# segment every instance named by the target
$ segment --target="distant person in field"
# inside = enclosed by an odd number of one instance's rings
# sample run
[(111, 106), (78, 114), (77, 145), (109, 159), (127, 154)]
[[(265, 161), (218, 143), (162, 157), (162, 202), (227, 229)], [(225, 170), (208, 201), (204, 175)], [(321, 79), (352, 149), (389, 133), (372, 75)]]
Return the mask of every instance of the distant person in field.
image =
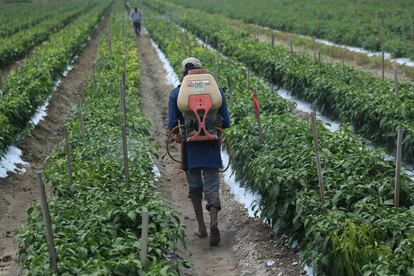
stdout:
[(133, 23), (134, 29), (137, 36), (141, 35), (140, 34), (141, 28), (141, 21), (143, 16), (142, 15), (141, 11), (139, 10), (135, 7), (131, 12), (129, 18)]
[[(202, 202), (203, 194), (207, 202), (206, 208), (210, 214), (210, 246), (217, 246), (220, 241), (220, 233), (218, 227), (218, 213), (221, 209), (221, 204), (219, 194), (220, 179), (219, 176), (219, 170), (222, 166), (221, 152), (219, 140), (203, 141), (186, 141), (181, 139), (177, 131), (177, 136), (176, 141), (183, 144), (182, 161), (182, 167), (185, 172), (189, 188), (189, 198), (192, 202), (198, 224), (198, 231), (194, 234), (200, 238), (205, 238), (208, 236), (206, 226), (204, 222)], [(181, 84), (170, 92), (168, 107), (168, 127), (171, 132), (178, 124), (182, 125), (186, 125), (185, 118), (178, 106), (179, 95)], [(222, 102), (217, 114), (217, 119), (213, 123), (216, 127), (223, 128), (230, 128), (230, 119), (223, 91), (219, 89), (221, 94)], [(187, 76), (190, 70), (198, 69), (202, 69), (201, 62), (197, 59), (193, 57), (188, 57), (182, 63), (182, 67), (183, 77)], [(187, 123), (191, 124), (191, 120)]]

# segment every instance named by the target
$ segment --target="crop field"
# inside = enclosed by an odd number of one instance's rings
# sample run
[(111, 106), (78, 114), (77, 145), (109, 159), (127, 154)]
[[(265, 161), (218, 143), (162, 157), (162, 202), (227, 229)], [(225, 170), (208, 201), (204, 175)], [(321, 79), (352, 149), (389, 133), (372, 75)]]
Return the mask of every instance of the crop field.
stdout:
[[(292, 49), (290, 45), (274, 44), (239, 26), (250, 23), (298, 35), (305, 35), (374, 51), (381, 50), (381, 38), (386, 51), (395, 57), (414, 58), (414, 6), (408, 1), (314, 1), (292, 0), (228, 1), (146, 0), (0, 2), (0, 171), (5, 169), (7, 177), (0, 178), (0, 275), (367, 275), (414, 275), (414, 82), (408, 78), (384, 78), (344, 61), (339, 63)], [(223, 209), (218, 215), (222, 241), (217, 248), (208, 246), (208, 241), (195, 237), (192, 230), (198, 225), (188, 197), (188, 185), (182, 171), (167, 155), (166, 146), (178, 152), (178, 146), (165, 145), (167, 109), (171, 89), (181, 81), (182, 61), (189, 56), (197, 57), (223, 89), (231, 119), (231, 126), (223, 135), (223, 152), (228, 152), (234, 183), (222, 178), (220, 191)], [(134, 6), (144, 14), (140, 36), (135, 34), (128, 16)], [(8, 157), (15, 146), (22, 152), (17, 159)], [(257, 96), (260, 107), (254, 105), (253, 94)], [(242, 192), (229, 191), (233, 184)], [(250, 218), (245, 208), (255, 210)], [(253, 194), (255, 200), (246, 205)]]

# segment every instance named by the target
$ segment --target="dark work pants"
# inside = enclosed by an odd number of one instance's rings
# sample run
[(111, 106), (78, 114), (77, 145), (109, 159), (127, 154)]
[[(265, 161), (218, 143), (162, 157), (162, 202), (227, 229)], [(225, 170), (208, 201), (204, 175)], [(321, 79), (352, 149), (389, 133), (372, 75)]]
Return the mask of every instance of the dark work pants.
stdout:
[(192, 199), (202, 198), (203, 192), (206, 200), (207, 200), (207, 205), (206, 207), (208, 211), (211, 207), (215, 207), (220, 210), (221, 206), (219, 194), (220, 181), (219, 180), (219, 168), (194, 168), (186, 171), (186, 175), (189, 187), (189, 198)]

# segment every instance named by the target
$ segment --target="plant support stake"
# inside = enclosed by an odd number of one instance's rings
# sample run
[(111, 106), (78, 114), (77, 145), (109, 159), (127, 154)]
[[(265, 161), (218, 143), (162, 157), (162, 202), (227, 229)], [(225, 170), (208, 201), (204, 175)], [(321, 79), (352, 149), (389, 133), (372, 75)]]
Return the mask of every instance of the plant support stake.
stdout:
[(402, 151), (403, 133), (403, 129), (399, 128), (398, 127), (397, 144), (396, 160), (395, 181), (394, 202), (394, 207), (399, 207), (400, 205), (400, 185), (401, 167)]
[(381, 52), (381, 77), (383, 81), (385, 77), (385, 61), (384, 44), (384, 32), (383, 27), (381, 24), (380, 30), (380, 34)]
[(398, 80), (398, 72), (396, 67), (394, 67), (394, 88), (395, 96), (398, 97), (399, 97), (399, 93)]
[(40, 198), (42, 210), (43, 218), (47, 241), (50, 260), (50, 264), (53, 272), (57, 275), (59, 275), (58, 267), (57, 262), (57, 256), (52, 228), (50, 215), (48, 207), (47, 197), (43, 180), (42, 181), (41, 171), (36, 172), (36, 176), (39, 187), (40, 193)]
[(126, 114), (125, 87), (126, 71), (124, 66), (124, 69), (121, 82), (120, 83), (120, 106), (122, 114), (122, 138), (124, 169), (124, 175), (125, 183), (128, 187), (129, 185), (129, 177), (128, 156), (128, 152), (127, 137)]
[(73, 179), (72, 160), (72, 151), (70, 141), (70, 135), (67, 127), (66, 126), (64, 130), (65, 134), (65, 145), (67, 160), (67, 173), (68, 177), (69, 185), (72, 185), (73, 183)]
[(142, 220), (141, 239), (140, 259), (140, 261), (144, 267), (147, 261), (147, 256), (148, 238), (148, 234), (149, 218), (149, 214), (148, 210), (144, 210), (142, 214)]
[(272, 49), (275, 45), (275, 35), (276, 34), (272, 33), (271, 41)]
[(317, 133), (317, 129), (316, 112), (314, 109), (311, 114), (311, 127), (313, 138), (314, 147), (316, 163), (318, 179), (320, 192), (320, 196), (322, 204), (326, 203), (325, 202), (325, 196), (323, 178), (322, 174), (320, 157), (319, 152), (319, 146)]

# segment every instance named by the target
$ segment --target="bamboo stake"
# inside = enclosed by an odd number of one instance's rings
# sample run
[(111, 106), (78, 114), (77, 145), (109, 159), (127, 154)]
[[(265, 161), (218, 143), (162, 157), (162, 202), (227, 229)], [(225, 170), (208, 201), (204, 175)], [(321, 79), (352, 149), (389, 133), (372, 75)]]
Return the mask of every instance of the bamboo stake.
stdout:
[(67, 173), (68, 177), (69, 185), (72, 185), (73, 183), (73, 179), (72, 160), (72, 150), (70, 140), (70, 135), (68, 130), (66, 126), (64, 129), (65, 137), (65, 145), (67, 161)]
[(403, 129), (399, 128), (398, 127), (397, 142), (396, 162), (395, 181), (394, 200), (394, 204), (395, 208), (400, 206), (400, 183), (401, 169), (402, 149), (403, 133)]
[(42, 209), (43, 219), (46, 235), (48, 247), (50, 263), (53, 273), (59, 276), (59, 272), (57, 262), (57, 256), (54, 239), (53, 232), (50, 215), (48, 206), (47, 197), (43, 180), (42, 181), (41, 171), (36, 172), (36, 176), (39, 187), (40, 193), (40, 200)]
[(142, 214), (142, 223), (141, 236), (141, 240), (140, 259), (142, 264), (144, 267), (147, 261), (147, 256), (148, 236), (149, 217), (149, 213), (148, 210), (144, 210)]
[(317, 129), (316, 112), (314, 109), (311, 114), (311, 127), (313, 138), (314, 147), (316, 164), (320, 192), (320, 196), (322, 204), (322, 206), (325, 202), (325, 196), (323, 179), (321, 165), (319, 150), (319, 145), (317, 133)]

